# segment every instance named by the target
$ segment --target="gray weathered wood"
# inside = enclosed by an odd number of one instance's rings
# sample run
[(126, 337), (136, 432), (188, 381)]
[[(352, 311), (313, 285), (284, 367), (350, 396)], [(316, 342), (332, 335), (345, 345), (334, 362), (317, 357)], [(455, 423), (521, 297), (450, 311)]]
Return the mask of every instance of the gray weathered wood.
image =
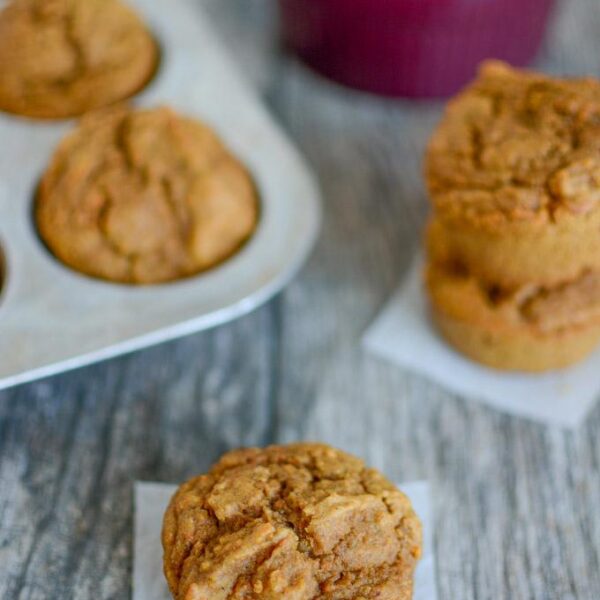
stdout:
[[(596, 409), (580, 432), (568, 434), (501, 415), (451, 395), (436, 386), (365, 355), (359, 344), (361, 333), (394, 288), (408, 264), (427, 210), (420, 174), (420, 157), (428, 134), (439, 113), (439, 103), (421, 105), (375, 99), (328, 84), (277, 51), (271, 3), (242, 0), (211, 0), (208, 6), (246, 72), (304, 152), (322, 181), (326, 211), (323, 235), (308, 266), (284, 294), (254, 314), (220, 329), (0, 394), (0, 598), (128, 598), (131, 562), (132, 482), (136, 479), (178, 481), (207, 467), (222, 451), (235, 445), (319, 438), (361, 455), (396, 479), (428, 478), (433, 483), (440, 596), (442, 600), (595, 600), (600, 598), (600, 446), (595, 432), (600, 428), (600, 409)], [(569, 0), (562, 4), (540, 63), (549, 71), (600, 74), (600, 3), (595, 0)]]

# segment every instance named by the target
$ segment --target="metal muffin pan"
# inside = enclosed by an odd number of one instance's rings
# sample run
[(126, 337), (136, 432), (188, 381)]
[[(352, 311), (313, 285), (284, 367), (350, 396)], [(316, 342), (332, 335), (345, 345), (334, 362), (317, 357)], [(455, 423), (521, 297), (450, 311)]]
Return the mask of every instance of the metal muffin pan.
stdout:
[(184, 114), (207, 121), (252, 172), (261, 196), (261, 219), (252, 239), (234, 256), (212, 270), (189, 279), (152, 286), (128, 286), (90, 278), (68, 268), (51, 255), (39, 240), (31, 214), (36, 186), (59, 140), (74, 127), (74, 121), (34, 121), (0, 113), (0, 255), (5, 265), (0, 298), (0, 388), (54, 374), (221, 324), (252, 310), (275, 294), (293, 277), (308, 256), (318, 233), (321, 213), (318, 186), (298, 153), (235, 71), (196, 0), (129, 0), (150, 25), (161, 45), (162, 59), (156, 78), (132, 102), (139, 106), (169, 105)]

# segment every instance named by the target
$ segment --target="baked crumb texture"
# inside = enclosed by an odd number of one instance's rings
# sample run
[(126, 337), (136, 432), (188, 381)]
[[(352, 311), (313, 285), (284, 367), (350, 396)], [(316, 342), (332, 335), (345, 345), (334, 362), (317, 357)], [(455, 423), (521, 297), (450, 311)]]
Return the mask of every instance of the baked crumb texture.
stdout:
[(179, 115), (167, 108), (135, 110), (122, 105), (86, 114), (74, 132), (67, 136), (58, 147), (39, 187), (35, 212), (39, 233), (49, 249), (65, 264), (85, 274), (117, 282), (143, 284), (164, 282), (191, 276), (212, 267), (231, 256), (251, 235), (257, 223), (259, 204), (255, 187), (248, 172), (225, 147), (211, 129), (199, 122)]
[(430, 142), (426, 158), (426, 180), (434, 211), (427, 233), (428, 261), (426, 283), (432, 302), (434, 319), (443, 335), (453, 346), (474, 359), (496, 368), (538, 371), (568, 366), (589, 354), (600, 340), (600, 83), (593, 79), (562, 80), (513, 69), (499, 62), (485, 62), (476, 81), (450, 103)]
[(190, 480), (179, 488), (166, 511), (163, 527), (164, 569), (173, 597), (178, 600), (319, 600), (408, 600), (412, 598), (413, 572), (421, 551), (421, 527), (408, 499), (377, 471), (367, 468), (361, 460), (327, 446), (316, 444), (296, 444), (258, 449), (246, 449), (228, 453), (206, 474)]
[(26, 116), (40, 118), (64, 118), (80, 115), (90, 110), (108, 105), (132, 96), (147, 84), (157, 68), (159, 52), (155, 40), (145, 25), (133, 11), (118, 0), (11, 0), (0, 13), (0, 110)]

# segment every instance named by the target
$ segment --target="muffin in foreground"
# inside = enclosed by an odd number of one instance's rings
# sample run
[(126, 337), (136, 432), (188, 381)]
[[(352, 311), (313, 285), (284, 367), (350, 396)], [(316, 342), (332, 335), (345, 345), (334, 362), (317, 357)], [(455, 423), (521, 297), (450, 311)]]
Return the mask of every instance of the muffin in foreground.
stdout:
[(164, 571), (175, 600), (254, 600), (263, 599), (318, 600), (340, 600), (353, 598), (387, 600), (408, 600), (412, 597), (413, 573), (421, 551), (421, 527), (408, 499), (377, 471), (367, 468), (361, 460), (325, 445), (306, 443), (235, 451), (226, 454), (208, 473), (185, 482), (174, 495), (166, 512), (163, 525)]
[(156, 70), (159, 52), (153, 37), (137, 15), (118, 0), (11, 0), (0, 14), (0, 110), (26, 116), (40, 118), (63, 118), (80, 115), (90, 110), (108, 105), (132, 96), (146, 85)]
[(426, 179), (436, 218), (454, 254), (474, 276), (493, 285), (516, 287), (525, 284), (553, 285), (579, 276), (586, 270), (600, 270), (600, 104), (600, 82), (594, 79), (556, 79), (537, 73), (516, 70), (498, 62), (484, 63), (476, 81), (449, 103), (442, 121), (430, 140), (426, 158)]
[(87, 275), (116, 282), (144, 284), (157, 283), (188, 277), (215, 266), (236, 252), (253, 233), (258, 218), (259, 204), (256, 189), (248, 172), (205, 124), (179, 115), (166, 107), (140, 110), (119, 106), (87, 114), (75, 130), (60, 143), (42, 179), (36, 200), (35, 213), (39, 233), (51, 252), (65, 264)]
[(451, 253), (442, 230), (435, 221), (430, 224), (428, 232), (428, 264), (426, 270), (426, 282), (433, 319), (442, 336), (454, 347), (472, 359), (494, 368), (535, 372), (566, 367), (583, 359), (595, 349), (600, 341), (600, 271), (586, 271), (577, 277), (551, 286), (528, 284), (512, 288), (504, 288), (487, 284), (468, 271)]

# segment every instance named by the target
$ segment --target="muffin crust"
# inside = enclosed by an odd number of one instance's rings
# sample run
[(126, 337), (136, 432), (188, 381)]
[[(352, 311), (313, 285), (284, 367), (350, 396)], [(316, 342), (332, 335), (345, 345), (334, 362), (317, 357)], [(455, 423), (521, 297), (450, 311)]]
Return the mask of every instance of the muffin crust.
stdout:
[(231, 155), (212, 131), (200, 122), (179, 115), (167, 108), (136, 110), (120, 106), (93, 113), (83, 118), (77, 129), (61, 142), (41, 182), (36, 203), (36, 219), (40, 235), (51, 251), (68, 266), (91, 276), (124, 283), (158, 283), (191, 276), (217, 264), (239, 249), (252, 233), (258, 219), (258, 197), (251, 178), (245, 168)]
[(312, 443), (236, 451), (226, 454), (209, 472), (182, 485), (172, 499), (165, 515), (163, 530), (164, 569), (172, 594), (178, 600), (256, 600), (261, 599), (324, 600), (377, 599), (409, 600), (412, 596), (413, 570), (420, 554), (421, 536), (420, 525), (407, 498), (379, 473), (366, 467), (361, 460), (324, 445)]
[(108, 105), (132, 96), (148, 82), (157, 68), (158, 48), (152, 36), (136, 14), (118, 0), (12, 0), (0, 14), (0, 110), (25, 116), (41, 118), (63, 118), (80, 115), (90, 110)]

